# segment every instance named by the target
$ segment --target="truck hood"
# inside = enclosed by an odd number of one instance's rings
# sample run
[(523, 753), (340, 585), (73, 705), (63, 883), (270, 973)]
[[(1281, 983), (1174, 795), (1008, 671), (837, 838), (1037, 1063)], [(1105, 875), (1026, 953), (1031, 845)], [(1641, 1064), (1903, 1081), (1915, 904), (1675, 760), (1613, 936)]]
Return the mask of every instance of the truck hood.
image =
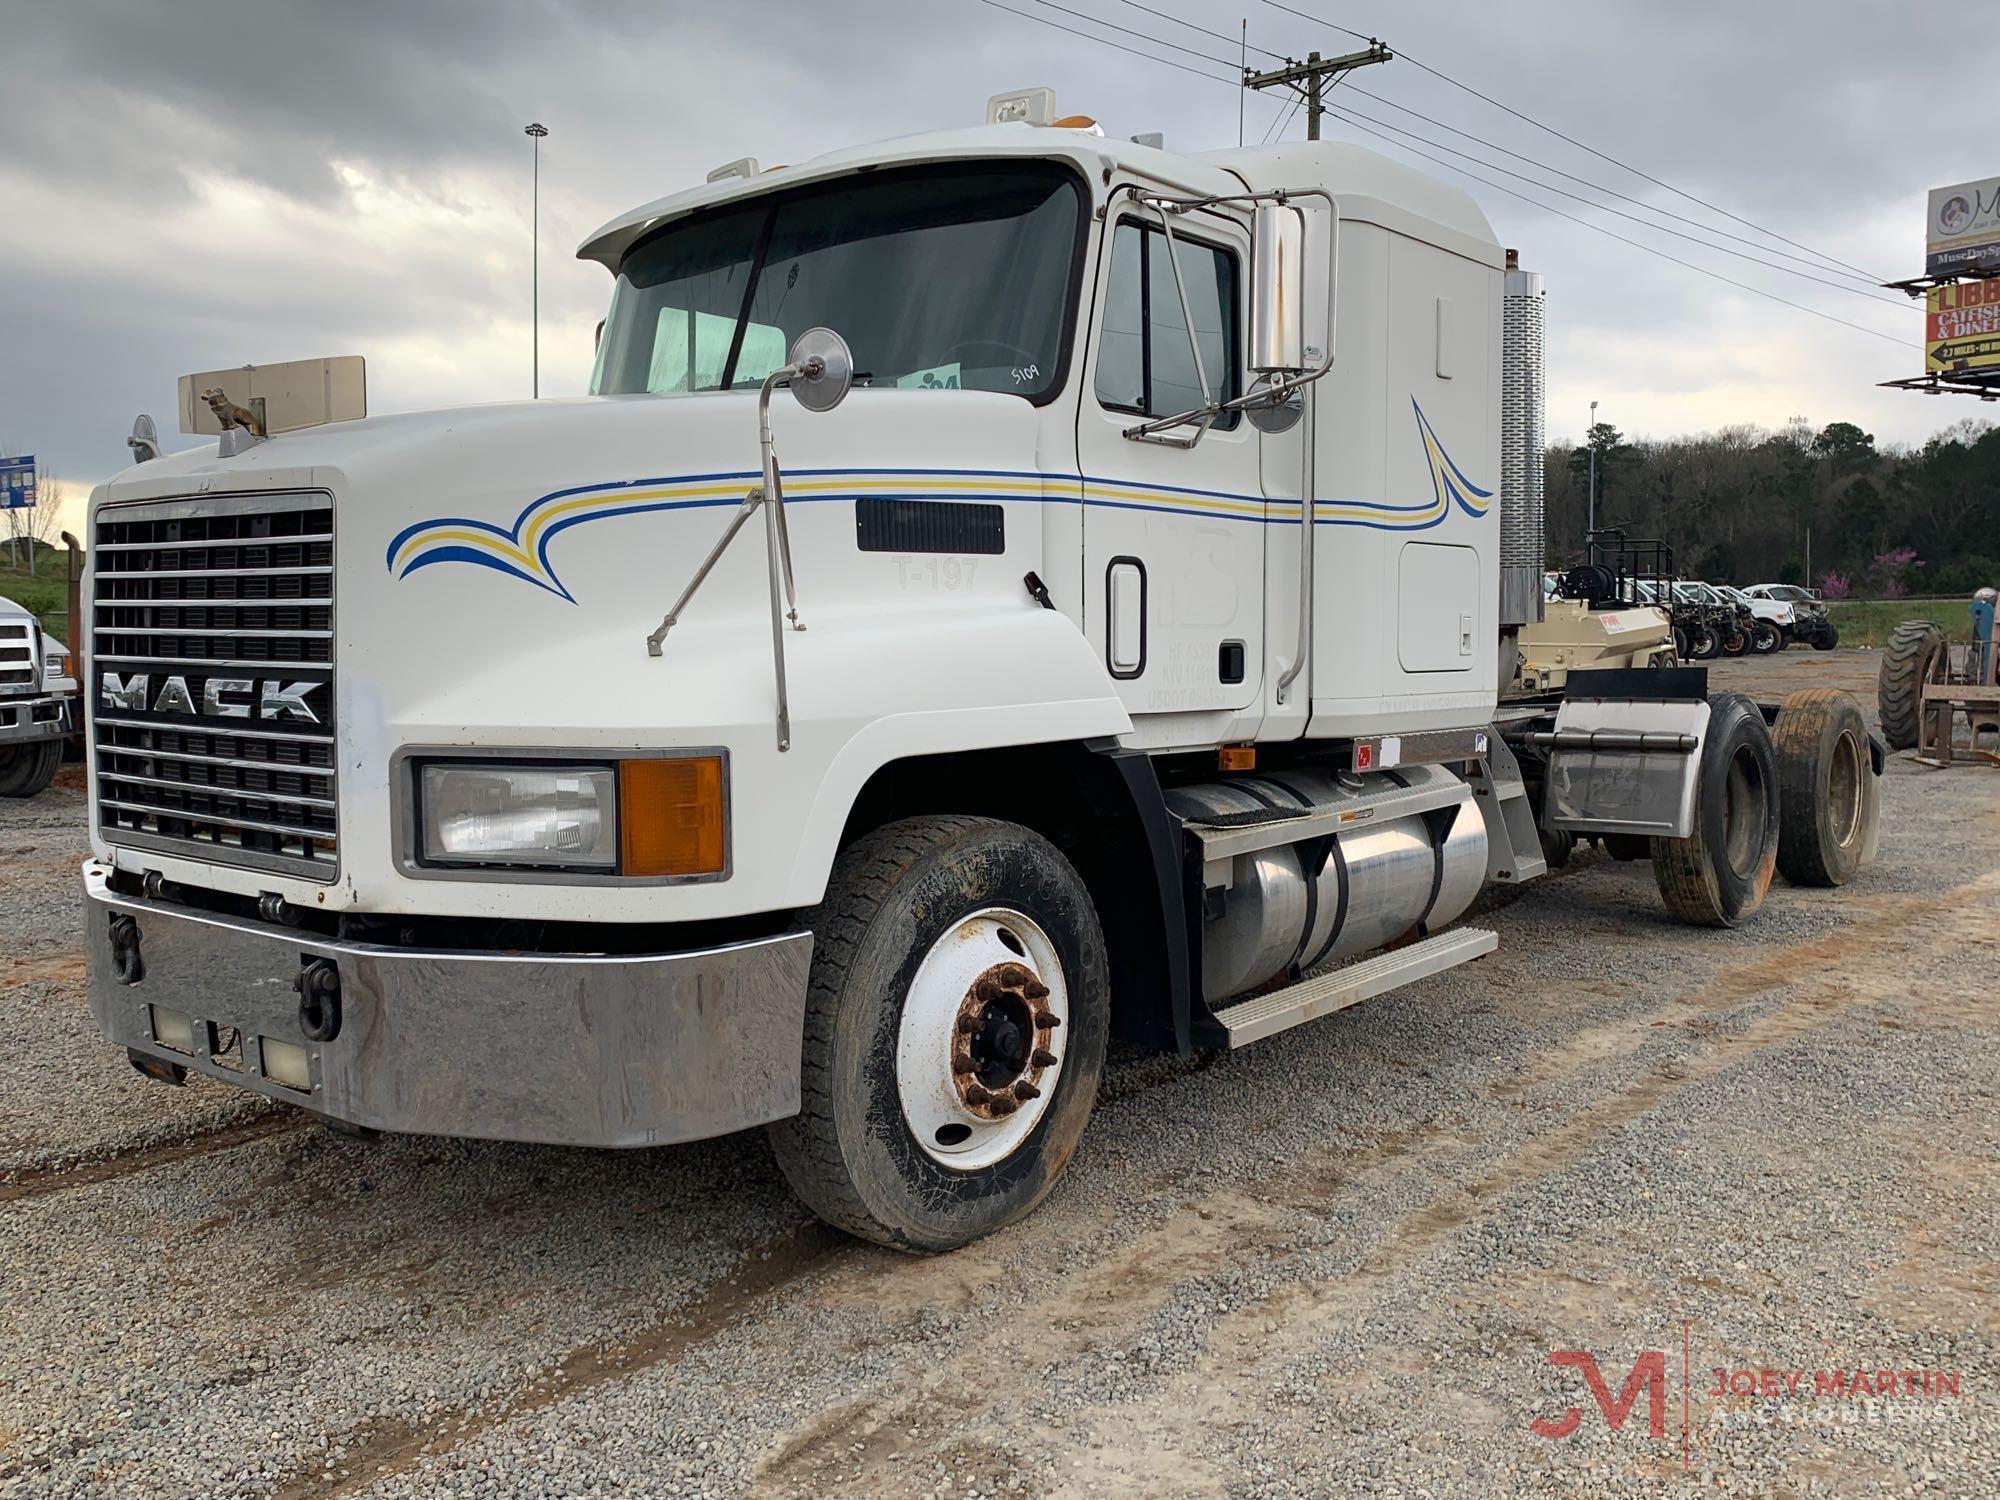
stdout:
[[(717, 392), (678, 396), (581, 397), (379, 416), (281, 434), (227, 459), (208, 444), (129, 468), (107, 482), (98, 497), (112, 503), (205, 493), (302, 488), (326, 489), (335, 496), (344, 576), (363, 553), (398, 580), (444, 564), (490, 569), (574, 603), (584, 601), (575, 571), (633, 544), (670, 539), (676, 552), (688, 528), (661, 522), (668, 513), (709, 512), (697, 529), (712, 535), (759, 476), (755, 393)], [(815, 417), (778, 392), (772, 420), (793, 514), (821, 498), (851, 497), (857, 483), (873, 475), (885, 492), (1006, 490), (1009, 500), (1040, 494), (1040, 475), (1075, 485), (1073, 452), (1038, 453), (1036, 412), (1019, 398), (984, 392), (940, 392), (857, 390), (836, 412)]]
[[(1041, 740), (1075, 741), (1128, 733), (1131, 723), (1074, 615), (1041, 608), (1021, 580), (1078, 545), (1074, 429), (1005, 394), (858, 389), (834, 412), (811, 414), (780, 392), (771, 415), (785, 482), (801, 631), (784, 628), (791, 732), (789, 749), (777, 745), (770, 573), (763, 516), (736, 536), (655, 657), (645, 643), (736, 515), (759, 470), (755, 393), (561, 400), (381, 417), (281, 435), (228, 459), (208, 447), (131, 468), (98, 491), (93, 506), (262, 492), (323, 491), (333, 498), (335, 712), (339, 741), (342, 890), (309, 892), (320, 904), (475, 914), (496, 898), (486, 885), (410, 878), (395, 862), (407, 757), (511, 749), (528, 754), (710, 747), (728, 756), (734, 872), (728, 880), (676, 889), (671, 909), (685, 920), (795, 907), (816, 900), (854, 795), (886, 760)], [(537, 900), (623, 920), (658, 919), (657, 892), (544, 888)], [(859, 533), (860, 504), (873, 498), (977, 504), (978, 512), (881, 507), (888, 533)], [(255, 893), (275, 877), (219, 868), (202, 878)]]

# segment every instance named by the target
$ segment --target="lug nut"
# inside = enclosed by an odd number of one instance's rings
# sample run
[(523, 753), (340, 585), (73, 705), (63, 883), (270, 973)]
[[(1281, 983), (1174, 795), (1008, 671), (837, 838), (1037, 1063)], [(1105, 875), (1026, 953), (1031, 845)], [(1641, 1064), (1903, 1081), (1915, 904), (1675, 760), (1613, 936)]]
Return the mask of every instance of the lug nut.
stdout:
[(967, 1086), (964, 1092), (964, 1097), (969, 1104), (976, 1106), (985, 1105), (992, 1101), (995, 1097), (982, 1085), (975, 1082)]
[(1038, 1001), (1046, 998), (1050, 993), (1050, 988), (1036, 980), (1031, 979), (1026, 985), (1024, 992), (1027, 998), (1032, 1001)]
[(1029, 1081), (1023, 1079), (1016, 1082), (1013, 1088), (1013, 1095), (1016, 1101), (1024, 1103), (1041, 1096), (1041, 1090)]
[(1053, 1029), (1061, 1026), (1061, 1020), (1051, 1011), (1045, 1009), (1035, 1015), (1035, 1023), (1038, 1028)]
[(952, 1061), (952, 1070), (954, 1074), (959, 1075), (969, 1074), (975, 1070), (975, 1064), (969, 1055), (955, 1054)]
[(978, 1019), (970, 1015), (961, 1015), (957, 1022), (957, 1032), (969, 1036), (977, 1032), (980, 1028), (980, 1023)]
[(1030, 982), (1033, 976), (1020, 964), (1009, 963), (1002, 966), (999, 972), (1000, 982), (1010, 988), (1018, 988)]
[(1032, 1060), (1035, 1066), (1045, 1068), (1054, 1066), (1059, 1060), (1057, 1056), (1047, 1049), (1039, 1047), (1033, 1051)]
[(1012, 1097), (1005, 1094), (1000, 1094), (989, 1097), (988, 1106), (994, 1115), (1003, 1116), (1010, 1115), (1018, 1109), (1019, 1103)]

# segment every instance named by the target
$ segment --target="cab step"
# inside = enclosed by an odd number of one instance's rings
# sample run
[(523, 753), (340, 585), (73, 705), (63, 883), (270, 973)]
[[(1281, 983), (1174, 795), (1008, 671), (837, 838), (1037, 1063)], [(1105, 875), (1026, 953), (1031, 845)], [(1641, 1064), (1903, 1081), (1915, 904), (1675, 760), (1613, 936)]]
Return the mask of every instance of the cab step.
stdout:
[(1265, 994), (1256, 996), (1215, 1012), (1215, 1019), (1227, 1034), (1226, 1046), (1235, 1049), (1438, 973), (1496, 950), (1498, 934), (1486, 929), (1458, 928), (1404, 947), (1387, 951)]

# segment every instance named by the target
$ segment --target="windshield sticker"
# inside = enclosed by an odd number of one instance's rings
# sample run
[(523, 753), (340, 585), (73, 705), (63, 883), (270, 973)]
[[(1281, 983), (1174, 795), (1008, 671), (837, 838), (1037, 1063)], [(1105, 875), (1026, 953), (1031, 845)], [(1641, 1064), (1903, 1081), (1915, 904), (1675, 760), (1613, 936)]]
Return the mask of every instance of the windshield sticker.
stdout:
[(958, 361), (899, 376), (894, 384), (900, 389), (956, 390), (961, 388), (962, 366)]

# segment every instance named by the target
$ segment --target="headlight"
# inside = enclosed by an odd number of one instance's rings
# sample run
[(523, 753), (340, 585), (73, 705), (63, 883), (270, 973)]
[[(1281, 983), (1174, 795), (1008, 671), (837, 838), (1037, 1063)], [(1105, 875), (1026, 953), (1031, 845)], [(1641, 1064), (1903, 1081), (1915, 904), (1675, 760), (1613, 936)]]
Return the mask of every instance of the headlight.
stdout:
[(487, 764), (427, 764), (421, 772), (422, 856), (425, 862), (563, 867), (610, 871), (617, 867), (616, 773), (611, 766), (507, 766)]
[(726, 751), (627, 755), (603, 762), (551, 760), (534, 763), (426, 760), (417, 765), (414, 872), (418, 866), (512, 866), (612, 878), (664, 881), (727, 879), (729, 872), (729, 801)]

